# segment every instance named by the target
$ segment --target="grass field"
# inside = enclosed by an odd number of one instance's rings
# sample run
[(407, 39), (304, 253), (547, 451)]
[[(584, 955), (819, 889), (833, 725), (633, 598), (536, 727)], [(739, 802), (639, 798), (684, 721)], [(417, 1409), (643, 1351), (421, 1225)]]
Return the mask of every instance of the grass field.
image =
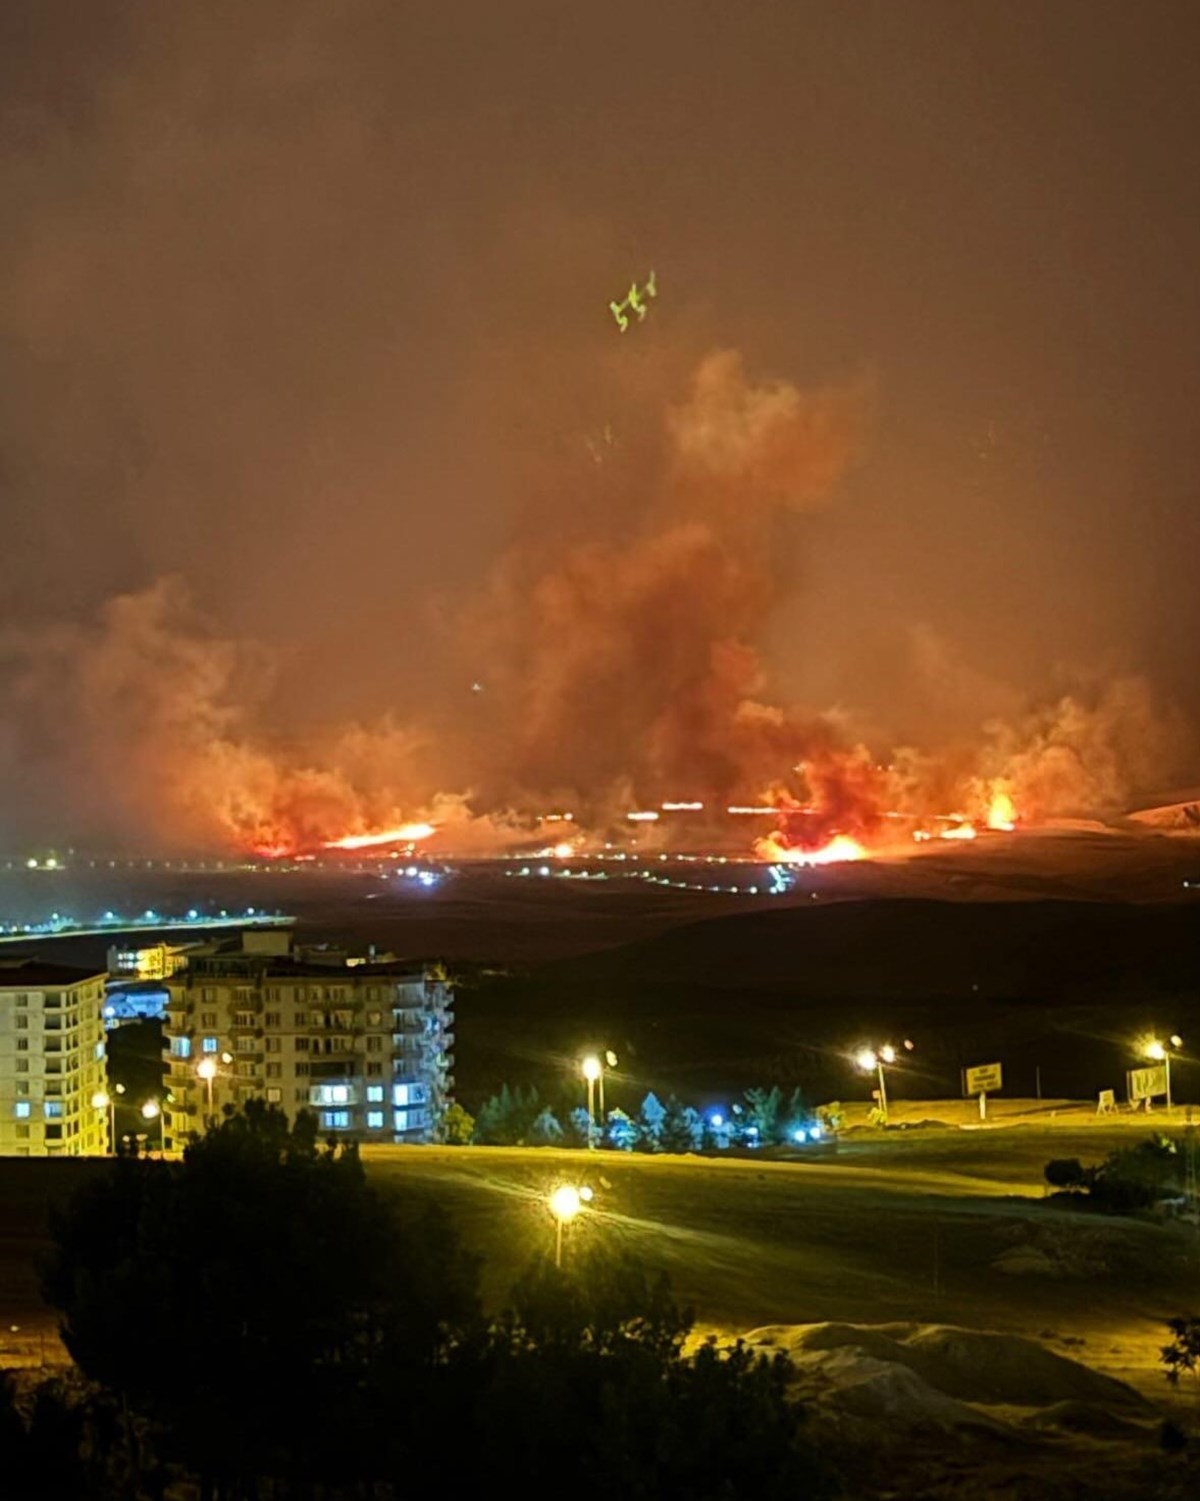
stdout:
[[(1042, 1166), (1052, 1156), (1097, 1160), (1115, 1145), (1133, 1139), (1130, 1122), (1106, 1123), (1065, 1113), (1043, 1123), (971, 1130), (928, 1126), (886, 1133), (852, 1131), (837, 1143), (776, 1156), (675, 1157), (498, 1148), (365, 1148), (368, 1174), (384, 1187), (432, 1195), (453, 1215), (469, 1245), (485, 1258), (485, 1295), (495, 1307), (531, 1256), (554, 1243), (546, 1196), (560, 1182), (586, 1183), (596, 1191), (593, 1205), (568, 1232), (567, 1255), (582, 1236), (599, 1236), (631, 1247), (669, 1272), (679, 1298), (695, 1308), (700, 1327), (730, 1335), (764, 1325), (819, 1321), (951, 1323), (1031, 1336), (1100, 1370), (1125, 1378), (1159, 1401), (1168, 1394), (1156, 1362), (1165, 1317), (1200, 1307), (1200, 1241), (1191, 1227), (1094, 1216), (1043, 1199)], [(39, 1359), (47, 1337), (54, 1353), (53, 1322), (37, 1304), (36, 1256), (44, 1240), (47, 1208), (102, 1163), (0, 1162), (0, 1337), (0, 1359)], [(1038, 1268), (1012, 1274), (994, 1263), (1022, 1247)]]
[[(1122, 1125), (1104, 1130), (1026, 1127), (985, 1133), (934, 1129), (847, 1142), (796, 1160), (674, 1158), (506, 1149), (372, 1149), (366, 1153), (369, 1170), (381, 1183), (429, 1191), (451, 1211), (469, 1243), (485, 1257), (487, 1294), (498, 1302), (522, 1265), (554, 1235), (544, 1196), (559, 1182), (587, 1183), (596, 1190), (592, 1208), (570, 1232), (623, 1242), (668, 1270), (679, 1297), (694, 1307), (702, 1327), (730, 1334), (772, 1323), (920, 1321), (951, 1323), (1033, 1336), (1162, 1400), (1167, 1391), (1157, 1363), (1163, 1319), (1200, 1303), (1200, 1245), (1192, 1228), (1092, 1216), (1042, 1199), (1041, 1168), (1051, 1156), (1099, 1157), (1130, 1134)], [(1044, 1274), (1012, 1274), (995, 1267), (998, 1257), (1032, 1247)]]

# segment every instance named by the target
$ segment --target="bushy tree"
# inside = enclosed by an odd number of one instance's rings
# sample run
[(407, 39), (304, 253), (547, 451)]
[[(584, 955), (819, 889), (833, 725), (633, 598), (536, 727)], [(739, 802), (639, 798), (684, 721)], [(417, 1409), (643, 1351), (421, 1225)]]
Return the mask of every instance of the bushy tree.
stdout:
[(745, 1091), (742, 1118), (743, 1131), (746, 1136), (762, 1145), (776, 1144), (780, 1139), (783, 1126), (783, 1097), (779, 1087), (775, 1086), (768, 1090), (756, 1088)]
[(638, 1144), (639, 1132), (638, 1127), (626, 1112), (619, 1109), (614, 1109), (608, 1112), (605, 1134), (609, 1143), (618, 1150), (633, 1151)]
[(1054, 1159), (1047, 1163), (1044, 1170), (1044, 1176), (1048, 1185), (1053, 1188), (1066, 1191), (1081, 1190), (1089, 1186), (1092, 1176), (1089, 1170), (1085, 1169), (1078, 1158), (1071, 1159)]
[[(261, 1474), (299, 1481), (347, 1476), (371, 1455), (372, 1422), (383, 1420), (364, 1395), (386, 1384), (393, 1400), (408, 1400), (475, 1312), (476, 1267), (461, 1253), (445, 1219), (384, 1201), (367, 1183), (355, 1149), (318, 1146), (314, 1119), (303, 1112), (291, 1128), (280, 1111), (255, 1102), (188, 1146), (181, 1164), (118, 1159), (105, 1177), (89, 1182), (52, 1224), (53, 1248), (43, 1283), (46, 1298), (60, 1312), (63, 1341), (83, 1372), (115, 1393), (130, 1412), (163, 1428), (175, 1452), (209, 1487), (235, 1490)], [(163, 1339), (184, 1352), (164, 1378)]]
[(1171, 1343), (1161, 1348), (1160, 1358), (1166, 1369), (1165, 1374), (1168, 1381), (1176, 1385), (1184, 1372), (1196, 1375), (1200, 1370), (1200, 1317), (1180, 1317), (1167, 1320), (1167, 1327), (1172, 1336)]
[(541, 1108), (537, 1090), (532, 1087), (524, 1091), (519, 1087), (512, 1089), (504, 1083), (499, 1094), (490, 1098), (480, 1109), (475, 1125), (474, 1138), (475, 1144), (494, 1145), (523, 1145)]
[(571, 1475), (571, 1494), (593, 1501), (617, 1495), (635, 1501), (717, 1501), (744, 1496), (776, 1501), (821, 1497), (827, 1489), (823, 1475), (800, 1439), (798, 1413), (786, 1398), (789, 1364), (784, 1356), (769, 1361), (740, 1345), (728, 1351), (707, 1343), (693, 1358), (682, 1354), (692, 1315), (676, 1306), (665, 1278), (652, 1276), (630, 1255), (594, 1243), (573, 1247), (562, 1272), (542, 1257), (514, 1289), (512, 1309), (490, 1340), (468, 1410), (459, 1417), (473, 1437), (465, 1446), (468, 1470), (457, 1477), (465, 1490), (473, 1490), (495, 1475), (520, 1475), (523, 1488), (551, 1491)]
[[(589, 1145), (593, 1131), (592, 1119), (584, 1106), (576, 1106), (569, 1111), (564, 1122), (564, 1136), (565, 1144), (577, 1147), (585, 1147)], [(601, 1128), (597, 1127), (594, 1132), (598, 1137), (601, 1133)]]
[(544, 1107), (530, 1126), (527, 1139), (529, 1146), (554, 1146), (562, 1144), (564, 1133), (561, 1125), (549, 1107)]
[(458, 1102), (451, 1102), (446, 1108), (442, 1119), (441, 1138), (445, 1144), (459, 1146), (470, 1144), (474, 1135), (476, 1124), (475, 1118)]
[(662, 1132), (667, 1111), (653, 1091), (645, 1096), (641, 1106), (637, 1122), (638, 1134), (635, 1146), (640, 1150), (654, 1152), (661, 1150)]
[(673, 1094), (667, 1101), (660, 1136), (661, 1151), (680, 1154), (699, 1151), (703, 1145), (704, 1125), (699, 1113), (692, 1107), (682, 1104)]
[(1126, 1213), (1148, 1208), (1164, 1196), (1181, 1191), (1181, 1162), (1175, 1143), (1164, 1136), (1158, 1135), (1114, 1151), (1092, 1173), (1089, 1188), (1091, 1198), (1104, 1209), (1117, 1213)]

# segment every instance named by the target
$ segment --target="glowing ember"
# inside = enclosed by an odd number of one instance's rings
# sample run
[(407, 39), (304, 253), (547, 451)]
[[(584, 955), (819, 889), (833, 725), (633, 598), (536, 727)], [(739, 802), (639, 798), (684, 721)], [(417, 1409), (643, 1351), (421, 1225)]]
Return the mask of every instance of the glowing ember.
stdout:
[(782, 844), (777, 835), (771, 835), (756, 842), (755, 848), (758, 855), (775, 863), (819, 866), (868, 859), (868, 852), (858, 841), (847, 835), (835, 835), (826, 845), (817, 848), (789, 847)]
[(628, 812), (626, 816), (628, 821), (633, 822), (655, 822), (659, 820), (660, 816), (659, 812), (655, 810), (636, 810)]
[(989, 829), (1000, 831), (1014, 831), (1016, 820), (1016, 810), (1012, 799), (1008, 792), (997, 785), (993, 790), (987, 814), (986, 824)]
[(322, 846), (327, 849), (337, 849), (350, 851), (398, 843), (414, 843), (428, 838), (436, 832), (435, 826), (428, 823), (412, 823), (378, 833), (346, 836), (340, 839), (327, 841)]
[(977, 832), (974, 826), (968, 823), (962, 823), (939, 831), (938, 837), (945, 840), (972, 840), (976, 838)]
[(568, 858), (574, 854), (574, 846), (566, 842), (557, 844), (553, 847), (552, 854), (559, 859), (564, 859)]

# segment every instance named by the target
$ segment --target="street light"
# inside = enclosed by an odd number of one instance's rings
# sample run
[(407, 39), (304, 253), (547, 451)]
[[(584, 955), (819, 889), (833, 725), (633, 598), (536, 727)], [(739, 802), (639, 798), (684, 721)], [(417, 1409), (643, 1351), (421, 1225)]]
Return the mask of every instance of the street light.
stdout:
[(211, 1120), (213, 1116), (213, 1082), (217, 1073), (217, 1063), (210, 1058), (204, 1058), (196, 1065), (196, 1074), (206, 1083), (207, 1095), (207, 1105), (208, 1119)]
[(562, 1184), (551, 1193), (548, 1200), (549, 1207), (556, 1222), (556, 1242), (555, 1259), (556, 1269), (561, 1269), (564, 1226), (580, 1213), (584, 1204), (591, 1201), (593, 1194), (591, 1188), (586, 1186), (578, 1188), (568, 1184)]
[[(896, 1049), (890, 1044), (885, 1044), (877, 1050), (868, 1047), (860, 1050), (855, 1054), (855, 1061), (859, 1068), (868, 1073), (875, 1072), (878, 1080), (879, 1106), (883, 1124), (888, 1124), (888, 1105), (885, 1075), (885, 1066), (894, 1064), (897, 1057)], [(906, 1039), (904, 1046), (907, 1050), (912, 1050), (913, 1044)]]
[(141, 1107), (141, 1113), (147, 1124), (157, 1117), (160, 1125), (160, 1156), (165, 1155), (165, 1116), (160, 1104), (153, 1100), (147, 1100)]
[(594, 1143), (592, 1126), (596, 1123), (595, 1104), (598, 1084), (600, 1126), (602, 1131), (606, 1117), (604, 1087), (604, 1076), (605, 1068), (616, 1068), (618, 1059), (613, 1051), (607, 1050), (602, 1059), (594, 1054), (586, 1056), (581, 1060), (580, 1068), (587, 1085), (587, 1107), (589, 1118), (588, 1146), (593, 1147)]
[(107, 1112), (109, 1130), (108, 1141), (108, 1150), (110, 1154), (115, 1153), (116, 1147), (115, 1116), (115, 1102), (104, 1089), (94, 1093), (91, 1098), (91, 1104), (93, 1108)]
[(1171, 1064), (1171, 1049), (1179, 1050), (1183, 1045), (1182, 1038), (1177, 1034), (1172, 1034), (1165, 1044), (1153, 1036), (1142, 1040), (1141, 1049), (1145, 1057), (1155, 1062), (1160, 1062), (1164, 1065), (1166, 1104), (1169, 1113), (1172, 1108)]

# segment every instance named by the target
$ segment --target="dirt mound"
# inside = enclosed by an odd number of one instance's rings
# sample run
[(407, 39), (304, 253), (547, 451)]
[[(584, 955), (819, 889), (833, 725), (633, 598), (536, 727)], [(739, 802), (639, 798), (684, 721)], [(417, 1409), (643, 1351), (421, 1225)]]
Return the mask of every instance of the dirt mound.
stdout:
[(985, 1409), (1016, 1408), (1050, 1411), (1067, 1403), (1077, 1419), (1083, 1408), (1135, 1420), (1152, 1418), (1154, 1409), (1131, 1388), (1023, 1337), (940, 1325), (898, 1324), (871, 1326), (826, 1323), (808, 1326), (778, 1326), (756, 1331), (749, 1338), (757, 1344), (788, 1352), (802, 1376), (814, 1377), (836, 1404), (862, 1411), (869, 1393), (883, 1416), (889, 1401), (916, 1414), (923, 1399), (928, 1415), (940, 1423), (953, 1416), (968, 1426), (991, 1426), (1002, 1417)]

